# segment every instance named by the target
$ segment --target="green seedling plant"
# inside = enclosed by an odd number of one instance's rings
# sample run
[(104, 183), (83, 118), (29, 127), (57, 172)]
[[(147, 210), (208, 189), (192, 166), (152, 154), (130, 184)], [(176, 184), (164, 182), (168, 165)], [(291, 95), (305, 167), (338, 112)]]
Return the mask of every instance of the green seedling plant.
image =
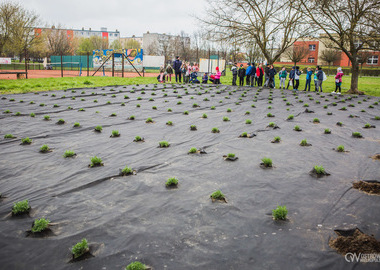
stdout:
[(196, 153), (197, 152), (197, 148), (193, 147), (191, 149), (190, 147), (189, 153)]
[(112, 135), (110, 136), (115, 137), (119, 137), (120, 135), (119, 131), (117, 130), (112, 130)]
[(90, 160), (91, 164), (90, 162), (90, 167), (102, 166), (103, 165), (102, 163), (102, 159), (100, 157), (94, 156), (95, 157), (91, 157)]
[(14, 215), (18, 215), (22, 214), (27, 213), (29, 212), (30, 208), (28, 201), (29, 200), (23, 200), (25, 201), (20, 201), (14, 204), (12, 208), (12, 214)]
[(5, 134), (4, 137), (5, 139), (9, 139), (16, 138), (14, 135), (10, 134)]
[(182, 114), (187, 115), (190, 113), (188, 111), (183, 111), (185, 112)]
[(294, 114), (293, 116), (292, 114), (288, 116), (287, 120), (293, 120), (294, 118)]
[(227, 117), (223, 117), (223, 121), (226, 121), (224, 122), (229, 121), (229, 118)]
[(140, 262), (138, 261), (136, 261), (131, 263), (124, 269), (127, 270), (145, 270), (146, 268), (146, 266)]
[(190, 130), (194, 131), (197, 130), (197, 129), (196, 125), (191, 125), (190, 128)]
[(202, 118), (206, 119), (204, 118), (208, 118), (207, 114), (203, 114), (202, 117)]
[(35, 113), (30, 113), (30, 117), (35, 117), (36, 116)]
[(245, 122), (245, 124), (252, 124), (252, 121), (249, 119), (248, 118)]
[(271, 122), (267, 125), (270, 127), (275, 127), (275, 123), (273, 122)]
[(72, 157), (76, 155), (76, 154), (74, 151), (70, 150), (66, 150), (63, 156), (65, 158)]
[(318, 118), (314, 118), (313, 121), (313, 123), (320, 123), (320, 120)]
[(274, 138), (272, 142), (277, 143), (279, 143), (281, 140), (282, 139), (278, 136), (274, 137)]
[(364, 125), (364, 128), (371, 128), (373, 126), (371, 124), (367, 123)]
[(227, 110), (228, 113), (233, 111), (229, 108)]
[(167, 120), (166, 125), (171, 126), (173, 125), (173, 122), (172, 121), (168, 121)]
[(38, 233), (42, 232), (48, 228), (50, 220), (43, 218), (40, 219), (36, 219), (33, 224), (33, 226), (31, 230), (34, 233)]
[(103, 130), (102, 126), (99, 125), (97, 126), (93, 129), (97, 132), (102, 132), (102, 128)]
[(270, 113), (269, 114), (268, 112), (267, 117), (273, 117), (275, 116)]
[(308, 143), (306, 139), (303, 139), (300, 144), (302, 146), (308, 146)]
[(121, 170), (123, 176), (129, 175), (133, 174), (133, 169), (127, 166), (123, 169), (122, 168), (122, 172)]
[(343, 145), (339, 145), (337, 148), (337, 151), (340, 152), (344, 152), (345, 151), (345, 147)]
[(358, 138), (362, 138), (362, 136), (360, 132), (353, 132), (352, 135), (353, 137)]
[(50, 116), (49, 115), (45, 115), (44, 118), (44, 120), (49, 121), (50, 120)]
[(76, 259), (80, 257), (89, 251), (88, 243), (87, 239), (83, 238), (83, 239), (72, 247), (71, 251), (73, 255), (74, 259)]
[(51, 151), (51, 150), (47, 144), (45, 144), (40, 147), (40, 152), (42, 153), (46, 153)]
[(265, 157), (261, 159), (262, 163), (263, 166), (266, 167), (271, 167), (273, 166), (272, 161), (270, 158)]
[(166, 181), (166, 187), (176, 187), (178, 184), (178, 179), (174, 177), (170, 178)]
[(323, 166), (319, 166), (318, 165), (314, 166), (314, 172), (319, 175), (325, 174), (325, 170)]
[(139, 136), (135, 136), (135, 137), (134, 141), (137, 142), (143, 141), (142, 137)]
[(170, 146), (169, 142), (165, 141), (160, 141), (159, 143), (159, 147), (162, 148), (166, 148)]
[(75, 122), (73, 126), (76, 127), (80, 127), (80, 123), (79, 122)]
[(221, 201), (225, 200), (225, 195), (219, 190), (218, 190), (214, 192), (209, 196), (214, 200), (223, 200)]
[(153, 120), (150, 116), (148, 119), (147, 117), (146, 123), (153, 123)]
[(243, 132), (240, 136), (245, 138), (248, 137), (248, 133), (247, 132)]
[(27, 145), (25, 144), (31, 144), (32, 143), (32, 139), (31, 139), (28, 137), (24, 138), (21, 139), (21, 144)]
[(325, 135), (326, 134), (331, 134), (331, 130), (327, 128), (324, 130)]
[(215, 128), (212, 128), (211, 132), (214, 133), (219, 133), (220, 132), (218, 128), (214, 127)]
[(286, 220), (287, 214), (288, 214), (288, 210), (287, 210), (286, 206), (278, 206), (277, 208), (272, 210), (272, 215), (274, 220)]
[(61, 125), (65, 123), (65, 120), (64, 119), (60, 119), (57, 121), (58, 122), (56, 123)]

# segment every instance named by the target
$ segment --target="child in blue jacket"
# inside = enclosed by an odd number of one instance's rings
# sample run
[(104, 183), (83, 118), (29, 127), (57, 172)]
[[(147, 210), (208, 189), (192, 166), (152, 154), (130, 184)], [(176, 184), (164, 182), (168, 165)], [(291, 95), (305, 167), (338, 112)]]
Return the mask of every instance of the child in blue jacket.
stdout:
[(307, 69), (306, 78), (306, 82), (304, 92), (305, 90), (306, 92), (307, 87), (308, 89), (307, 91), (311, 91), (310, 90), (311, 79), (313, 72), (309, 66)]

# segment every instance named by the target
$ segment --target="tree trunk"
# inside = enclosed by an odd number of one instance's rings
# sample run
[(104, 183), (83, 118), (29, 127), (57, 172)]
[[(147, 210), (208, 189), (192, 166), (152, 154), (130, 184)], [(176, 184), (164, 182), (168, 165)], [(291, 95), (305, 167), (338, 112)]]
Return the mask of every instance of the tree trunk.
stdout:
[(346, 93), (353, 94), (357, 94), (362, 95), (365, 93), (363, 92), (358, 90), (358, 86), (359, 70), (359, 65), (356, 61), (352, 61), (351, 76), (351, 85), (350, 90)]

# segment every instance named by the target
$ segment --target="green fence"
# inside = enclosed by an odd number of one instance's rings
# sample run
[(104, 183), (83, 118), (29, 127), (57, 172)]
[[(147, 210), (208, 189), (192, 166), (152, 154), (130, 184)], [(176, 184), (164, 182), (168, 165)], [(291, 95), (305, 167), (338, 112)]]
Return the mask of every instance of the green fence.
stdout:
[[(89, 68), (93, 68), (93, 57), (92, 55), (86, 56), (88, 55), (77, 55), (75, 56), (62, 56), (63, 67), (66, 68), (73, 68), (82, 67), (82, 69), (88, 68), (87, 67), (87, 63), (89, 63)], [(57, 66), (60, 67), (61, 60), (61, 56), (51, 56), (50, 58), (53, 68)]]

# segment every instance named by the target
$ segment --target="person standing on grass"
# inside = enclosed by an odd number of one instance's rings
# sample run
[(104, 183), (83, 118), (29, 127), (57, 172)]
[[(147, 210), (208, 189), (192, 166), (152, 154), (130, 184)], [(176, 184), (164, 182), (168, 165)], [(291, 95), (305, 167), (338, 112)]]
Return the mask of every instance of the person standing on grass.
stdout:
[[(343, 72), (341, 67), (340, 66), (337, 70), (337, 73), (335, 77), (335, 81), (336, 87), (335, 91), (332, 92), (332, 94), (338, 93), (336, 94), (340, 95), (341, 93), (341, 86), (342, 82)], [(339, 93), (338, 91), (339, 89)]]
[(180, 57), (178, 56), (177, 55), (175, 62), (174, 60), (173, 68), (175, 72), (175, 74), (176, 84), (179, 80), (179, 83), (181, 83), (181, 71), (182, 61), (180, 61)]
[(318, 82), (318, 86), (316, 90), (317, 90), (317, 93), (320, 88), (320, 92), (323, 92), (322, 87), (322, 85), (324, 77), (324, 72), (323, 72), (321, 67), (317, 66), (318, 71), (316, 75), (317, 75)]
[(269, 74), (268, 87), (273, 89), (275, 86), (275, 76), (277, 72), (276, 71), (273, 65), (269, 65), (269, 72), (268, 72)]
[(250, 86), (253, 87), (254, 87), (256, 70), (255, 64), (253, 61), (251, 64), (250, 80)]
[(285, 68), (286, 67), (282, 67), (282, 69), (279, 73), (280, 84), (280, 88), (278, 89), (285, 89), (285, 84), (287, 76), (287, 72)]
[(264, 86), (267, 87), (268, 87), (269, 81), (269, 74), (270, 66), (271, 65), (267, 64), (264, 70), (265, 79)]
[(239, 69), (238, 72), (239, 81), (239, 85), (242, 86), (244, 85), (244, 79), (246, 72), (245, 67), (244, 69), (243, 64), (241, 64)]
[(314, 77), (313, 80), (314, 78), (315, 92), (318, 92), (318, 79), (317, 75), (318, 71), (318, 66), (317, 66), (314, 73)]
[[(307, 91), (305, 90), (310, 91), (311, 81), (311, 79), (313, 72), (309, 66), (307, 69), (306, 78), (306, 82), (304, 91)], [(308, 90), (307, 89), (308, 87)]]
[(257, 82), (258, 86), (261, 87), (263, 83), (264, 70), (261, 63), (260, 65), (259, 63), (259, 65), (256, 70)]
[(169, 79), (171, 83), (171, 78), (173, 73), (173, 69), (169, 63), (166, 69), (166, 72), (168, 76), (167, 80), (165, 81), (169, 81)]
[(290, 88), (289, 87), (290, 84), (292, 86), (293, 84), (293, 90), (294, 88), (294, 82), (295, 70), (295, 66), (293, 66), (292, 69), (289, 74), (289, 79), (286, 89)]
[(250, 80), (251, 70), (252, 68), (250, 63), (248, 63), (246, 71), (246, 86), (250, 86)]
[(294, 83), (294, 88), (293, 88), (294, 90), (298, 91), (299, 83), (300, 76), (302, 73), (303, 72), (299, 70), (299, 66), (296, 66), (295, 70), (294, 79), (295, 85)]
[(232, 85), (235, 86), (236, 86), (237, 75), (238, 75), (237, 63), (234, 63), (234, 64), (231, 69), (233, 78), (232, 81)]

